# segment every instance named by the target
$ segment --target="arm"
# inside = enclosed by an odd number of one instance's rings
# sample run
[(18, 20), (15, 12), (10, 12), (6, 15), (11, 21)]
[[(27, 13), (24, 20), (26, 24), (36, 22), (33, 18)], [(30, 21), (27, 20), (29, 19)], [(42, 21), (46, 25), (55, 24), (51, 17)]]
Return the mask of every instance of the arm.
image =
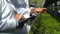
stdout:
[(24, 18), (29, 18), (30, 16), (30, 14), (37, 14), (47, 9), (45, 8), (36, 8), (30, 9), (29, 6), (28, 0), (23, 0), (25, 1), (25, 5), (21, 5), (24, 7), (20, 7), (17, 11), (17, 13), (22, 14)]
[[(6, 2), (5, 0), (2, 0), (2, 1), (0, 0), (0, 31), (4, 30), (15, 29), (17, 25), (15, 24), (18, 23), (18, 18), (15, 19), (15, 18), (13, 18), (11, 16), (15, 16), (11, 14), (13, 13), (13, 11), (14, 11), (12, 7), (10, 7)], [(19, 15), (20, 16), (19, 18), (21, 17), (21, 15)], [(2, 15), (1, 12), (3, 12)], [(6, 4), (7, 4), (7, 7)], [(3, 3), (4, 2), (4, 3)], [(7, 10), (8, 9), (8, 10)], [(10, 12), (11, 11), (11, 12)], [(1, 18), (2, 17), (2, 18)], [(11, 17), (11, 18), (10, 18)]]
[[(46, 9), (44, 8), (37, 8), (31, 9), (27, 7), (28, 8), (20, 8), (17, 12), (17, 13), (22, 14), (24, 18), (29, 18), (30, 14), (35, 14), (39, 13), (44, 10)], [(21, 18), (18, 18), (19, 16), (17, 18), (19, 19)]]
[[(4, 0), (0, 0), (0, 27), (0, 31), (3, 30), (7, 30), (16, 28), (16, 22), (18, 22), (14, 19), (5, 19), (7, 18), (3, 19), (1, 18), (3, 15), (1, 13), (5, 11), (1, 11), (7, 8), (5, 8), (6, 4), (6, 1)], [(3, 4), (3, 2), (4, 2), (4, 3)]]
[[(28, 0), (24, 0), (24, 3), (25, 4), (20, 4), (22, 5), (18, 8), (20, 9), (17, 9), (17, 13), (18, 13), (22, 14), (24, 18), (28, 18), (30, 17), (30, 10)], [(21, 2), (21, 1), (20, 0), (20, 2)], [(28, 17), (26, 17), (26, 16), (27, 16)], [(22, 1), (23, 1), (23, 0), (22, 0)]]

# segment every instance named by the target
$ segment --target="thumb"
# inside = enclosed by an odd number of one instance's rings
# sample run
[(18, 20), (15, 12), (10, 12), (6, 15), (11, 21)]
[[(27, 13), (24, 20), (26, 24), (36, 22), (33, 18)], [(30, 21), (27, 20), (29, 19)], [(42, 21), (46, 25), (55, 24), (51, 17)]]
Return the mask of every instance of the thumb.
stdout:
[(15, 17), (17, 20), (17, 21), (21, 20), (23, 16), (21, 15), (23, 14), (16, 14)]
[(41, 8), (44, 10), (49, 10), (46, 8)]

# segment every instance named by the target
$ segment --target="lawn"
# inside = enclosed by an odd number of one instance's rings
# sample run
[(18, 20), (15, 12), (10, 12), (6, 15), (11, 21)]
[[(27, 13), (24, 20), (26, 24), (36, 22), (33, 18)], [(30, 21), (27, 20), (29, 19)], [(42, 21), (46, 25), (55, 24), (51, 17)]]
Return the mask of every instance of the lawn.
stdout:
[[(60, 18), (55, 17), (52, 15), (48, 13), (43, 13), (39, 14), (34, 22), (34, 24), (33, 24), (31, 29), (30, 34), (60, 34)], [(34, 4), (38, 3), (42, 3), (42, 0), (32, 0), (30, 1)], [(40, 5), (38, 6), (37, 4), (36, 6), (40, 7)]]
[(44, 0), (30, 0), (30, 3), (34, 5), (36, 6), (34, 7), (42, 7), (44, 3)]
[(47, 13), (43, 13), (39, 15), (36, 19), (34, 23), (30, 32), (32, 34), (60, 34), (60, 22), (58, 21), (49, 14)]

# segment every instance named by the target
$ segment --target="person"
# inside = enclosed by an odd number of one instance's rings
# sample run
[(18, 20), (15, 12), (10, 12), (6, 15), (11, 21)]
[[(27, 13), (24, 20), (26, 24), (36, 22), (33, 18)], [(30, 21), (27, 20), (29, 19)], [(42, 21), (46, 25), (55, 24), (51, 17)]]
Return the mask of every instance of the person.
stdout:
[[(25, 25), (21, 28), (20, 29), (21, 23), (19, 21), (24, 18), (27, 19), (30, 17), (30, 14), (37, 14), (47, 8), (36, 8), (30, 9), (29, 6), (28, 0), (0, 0), (0, 34), (21, 34), (19, 33), (24, 34), (28, 34), (28, 33), (30, 30), (31, 26), (26, 23), (23, 24)], [(28, 23), (29, 23), (29, 22), (28, 21)]]

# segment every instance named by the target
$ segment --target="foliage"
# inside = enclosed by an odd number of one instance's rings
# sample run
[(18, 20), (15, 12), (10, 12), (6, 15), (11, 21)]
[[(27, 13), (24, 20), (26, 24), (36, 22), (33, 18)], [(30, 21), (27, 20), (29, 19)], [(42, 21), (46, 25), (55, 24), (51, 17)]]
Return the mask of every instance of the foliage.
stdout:
[(41, 13), (37, 18), (34, 23), (30, 32), (32, 34), (60, 34), (60, 22), (58, 21), (50, 15), (47, 13)]
[[(34, 22), (34, 24), (33, 24), (31, 29), (30, 34), (60, 34), (60, 18), (57, 18), (52, 15), (51, 15), (47, 13), (42, 13), (40, 14), (39, 14)], [(41, 7), (40, 4), (41, 6), (42, 0), (30, 0), (31, 2), (31, 3), (35, 4), (35, 7)], [(40, 5), (39, 6), (37, 5), (39, 2)]]
[(30, 0), (30, 4), (34, 5), (36, 7), (42, 7), (44, 0)]

